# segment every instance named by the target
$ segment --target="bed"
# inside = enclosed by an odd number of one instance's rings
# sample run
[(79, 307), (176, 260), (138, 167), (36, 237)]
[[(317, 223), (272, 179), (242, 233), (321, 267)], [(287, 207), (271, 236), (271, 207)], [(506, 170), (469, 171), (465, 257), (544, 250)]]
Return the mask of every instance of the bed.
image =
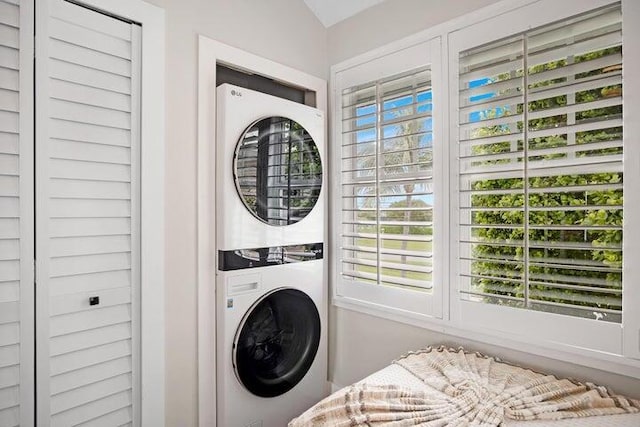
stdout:
[(429, 348), (407, 354), (385, 368), (348, 387), (343, 388), (312, 407), (290, 423), (289, 427), (382, 425), (399, 426), (470, 426), (475, 425), (513, 427), (640, 427), (640, 402), (620, 396), (603, 387), (566, 379), (561, 379), (505, 363), (495, 358), (459, 349)]

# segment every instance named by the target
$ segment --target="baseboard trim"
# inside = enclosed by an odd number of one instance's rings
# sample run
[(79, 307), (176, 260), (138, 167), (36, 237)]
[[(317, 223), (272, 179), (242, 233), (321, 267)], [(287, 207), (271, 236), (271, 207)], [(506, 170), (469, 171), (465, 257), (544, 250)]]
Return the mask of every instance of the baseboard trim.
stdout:
[(328, 381), (329, 389), (331, 394), (332, 394), (341, 389), (345, 387), (341, 385), (339, 385), (330, 381)]

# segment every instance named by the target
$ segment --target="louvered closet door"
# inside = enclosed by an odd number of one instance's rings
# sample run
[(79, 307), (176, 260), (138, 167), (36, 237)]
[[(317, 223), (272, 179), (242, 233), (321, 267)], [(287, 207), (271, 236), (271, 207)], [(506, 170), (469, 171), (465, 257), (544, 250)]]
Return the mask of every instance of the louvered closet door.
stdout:
[(36, 105), (36, 158), (37, 344), (37, 415), (39, 426), (109, 426), (136, 425), (138, 420), (139, 331), (139, 225), (138, 192), (140, 27), (62, 0), (47, 0), (38, 10), (36, 49), (36, 87), (40, 95)]
[(29, 1), (1, 0), (0, 5), (0, 427), (33, 426), (33, 327), (33, 180), (32, 85), (32, 35), (33, 10)]

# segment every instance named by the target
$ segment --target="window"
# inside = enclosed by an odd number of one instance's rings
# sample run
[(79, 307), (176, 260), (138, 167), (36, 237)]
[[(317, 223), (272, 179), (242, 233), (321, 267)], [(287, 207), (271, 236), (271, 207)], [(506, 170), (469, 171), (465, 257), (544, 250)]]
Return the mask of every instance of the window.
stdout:
[(462, 293), (471, 300), (512, 306), (620, 323), (622, 311), (623, 130), (622, 115), (622, 43), (620, 6), (600, 11), (461, 53), (459, 62), (460, 100), (460, 143), (461, 275), (464, 279)]
[(433, 205), (432, 174), (433, 157), (432, 100), (430, 72), (425, 69), (343, 91), (342, 190), (343, 205), (342, 226), (343, 277), (388, 286), (399, 286), (428, 292), (432, 287), (432, 209)]
[[(340, 197), (334, 205), (335, 304), (358, 309), (349, 299), (364, 303), (367, 312), (473, 339), (480, 333), (500, 346), (506, 340), (636, 367), (640, 358), (640, 286), (636, 286), (640, 270), (640, 220), (640, 144), (635, 143), (640, 132), (640, 103), (628, 101), (640, 98), (640, 46), (640, 30), (635, 23), (640, 17), (640, 4), (634, 1), (588, 0), (560, 2), (549, 0), (525, 0), (473, 13), (463, 20), (400, 42), (334, 68), (334, 142), (340, 143), (334, 163), (340, 164), (340, 174), (333, 174)], [(439, 55), (439, 40), (446, 40), (447, 54)], [(423, 313), (419, 321), (406, 313)], [(438, 118), (449, 123), (443, 130)], [(433, 41), (415, 45), (420, 38)]]
[(427, 308), (434, 293), (433, 269), (434, 235), (434, 129), (432, 75), (430, 66), (425, 65), (364, 83), (340, 89), (341, 126), (340, 179), (341, 196), (340, 219), (340, 280), (343, 292), (357, 298), (385, 305), (396, 298), (410, 303), (397, 302), (395, 306), (420, 314), (432, 314)]
[[(618, 354), (623, 354), (623, 290), (623, 280), (624, 234), (628, 236), (623, 219), (623, 205), (628, 218), (630, 206), (623, 199), (628, 173), (623, 158), (630, 142), (622, 136), (628, 123), (623, 123), (622, 11), (619, 2), (597, 7), (581, 4), (566, 5), (552, 18), (539, 6), (532, 5), (491, 21), (471, 26), (452, 37), (450, 81), (453, 85), (452, 132), (456, 140), (455, 211), (457, 247), (453, 255), (457, 285), (456, 312), (460, 323), (525, 336), (534, 340)], [(526, 15), (530, 31), (513, 31)]]

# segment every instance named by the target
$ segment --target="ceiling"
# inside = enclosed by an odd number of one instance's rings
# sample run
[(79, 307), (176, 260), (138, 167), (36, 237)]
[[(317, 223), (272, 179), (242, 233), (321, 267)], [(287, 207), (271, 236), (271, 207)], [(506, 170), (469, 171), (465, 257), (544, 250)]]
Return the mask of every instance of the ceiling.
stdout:
[(325, 27), (329, 27), (368, 8), (384, 1), (385, 0), (304, 0), (305, 3), (318, 18)]

